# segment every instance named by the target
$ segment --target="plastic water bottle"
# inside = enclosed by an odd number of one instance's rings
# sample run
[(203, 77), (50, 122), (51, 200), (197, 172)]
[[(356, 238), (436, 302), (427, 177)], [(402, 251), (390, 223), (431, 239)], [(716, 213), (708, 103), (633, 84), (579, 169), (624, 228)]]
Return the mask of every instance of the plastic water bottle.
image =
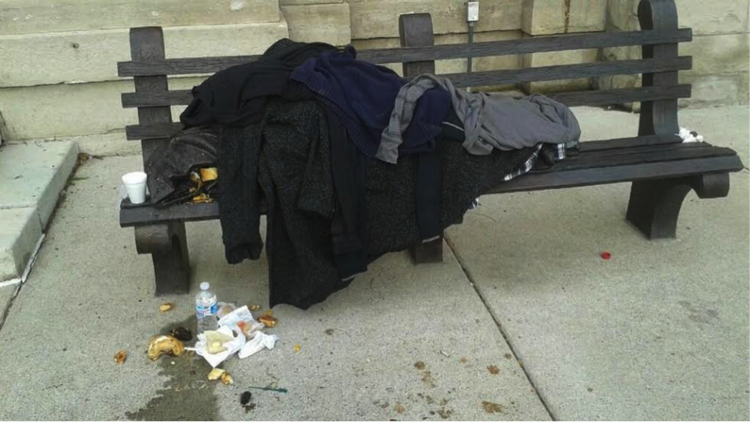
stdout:
[(200, 334), (207, 330), (216, 330), (218, 325), (216, 315), (218, 310), (217, 295), (210, 291), (210, 284), (207, 282), (201, 282), (200, 287), (201, 291), (196, 296), (196, 303), (197, 331)]

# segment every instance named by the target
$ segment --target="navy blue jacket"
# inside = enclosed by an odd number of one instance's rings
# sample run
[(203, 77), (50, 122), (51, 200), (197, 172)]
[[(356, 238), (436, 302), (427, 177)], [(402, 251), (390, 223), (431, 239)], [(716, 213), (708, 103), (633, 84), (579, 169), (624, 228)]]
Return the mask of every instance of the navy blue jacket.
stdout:
[[(349, 45), (342, 51), (329, 51), (306, 61), (292, 71), (291, 78), (304, 84), (334, 110), (346, 129), (349, 137), (367, 157), (376, 157), (383, 130), (388, 125), (398, 91), (406, 82), (390, 69), (356, 59), (356, 50)], [(413, 121), (404, 133), (404, 141), (399, 151), (404, 154), (430, 151), (434, 149), (434, 138), (441, 133), (441, 125), (450, 110), (451, 102), (450, 93), (440, 88), (427, 91), (417, 104)]]

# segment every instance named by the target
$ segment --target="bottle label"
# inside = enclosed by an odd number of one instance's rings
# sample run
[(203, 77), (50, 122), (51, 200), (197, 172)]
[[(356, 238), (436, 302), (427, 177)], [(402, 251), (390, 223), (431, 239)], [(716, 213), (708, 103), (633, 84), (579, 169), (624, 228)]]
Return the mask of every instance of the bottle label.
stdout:
[(196, 314), (198, 318), (202, 318), (206, 316), (214, 316), (217, 314), (218, 310), (218, 303), (214, 303), (214, 304), (210, 306), (206, 306), (196, 305)]

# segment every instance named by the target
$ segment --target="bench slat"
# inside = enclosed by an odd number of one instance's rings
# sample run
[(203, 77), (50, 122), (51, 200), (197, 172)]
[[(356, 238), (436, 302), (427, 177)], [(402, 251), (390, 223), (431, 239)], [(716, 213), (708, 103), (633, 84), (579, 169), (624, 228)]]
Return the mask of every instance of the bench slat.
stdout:
[(679, 29), (676, 30), (626, 31), (553, 36), (500, 41), (456, 44), (448, 44), (426, 47), (395, 48), (364, 50), (358, 53), (358, 58), (378, 64), (410, 62), (418, 61), (441, 60), (527, 54), (533, 53), (613, 47), (688, 42), (692, 40), (692, 29)]
[(644, 87), (607, 90), (584, 91), (554, 94), (548, 94), (548, 96), (570, 107), (581, 106), (615, 105), (628, 103), (661, 100), (668, 99), (691, 98), (691, 85), (677, 85), (675, 86)]
[[(480, 72), (468, 74), (453, 74), (441, 75), (451, 79), (457, 87), (501, 85), (525, 82), (558, 80), (624, 74), (652, 73), (690, 69), (692, 65), (692, 57), (679, 57), (668, 59), (657, 59), (635, 60), (541, 67), (516, 70), (507, 70)], [(131, 125), (126, 127), (126, 138), (130, 140), (151, 139), (156, 138), (169, 137), (178, 132), (182, 127), (178, 122), (171, 124), (149, 125)], [(598, 94), (604, 96), (608, 94)]]
[[(692, 29), (687, 29), (669, 30), (630, 31), (552, 36), (535, 38), (465, 44), (451, 44), (434, 46), (364, 50), (358, 53), (358, 58), (378, 64), (452, 59), (472, 57), (480, 57), (514, 55), (545, 52), (641, 45), (688, 42), (692, 40)], [(210, 74), (229, 67), (257, 60), (259, 55), (242, 56), (190, 58), (171, 59), (150, 62), (140, 61), (118, 62), (118, 72), (120, 77), (160, 75)]]
[(682, 139), (676, 135), (648, 135), (631, 138), (623, 138), (607, 140), (587, 141), (581, 142), (580, 149), (582, 153), (623, 148), (628, 148), (642, 146), (666, 144), (673, 144), (682, 143)]
[[(676, 137), (651, 136), (639, 138), (630, 138), (583, 143), (581, 154), (559, 163), (550, 170), (532, 172), (492, 189), (489, 193), (500, 193), (561, 188), (693, 175), (715, 172), (722, 173), (739, 171), (744, 169), (739, 157), (730, 149), (711, 146), (707, 144), (663, 144)], [(198, 221), (218, 218), (219, 210), (217, 203), (176, 205), (165, 209), (130, 205), (123, 202), (120, 213), (120, 223), (122, 227), (153, 224), (162, 221)], [(593, 150), (586, 152), (586, 144), (595, 145)], [(608, 143), (611, 147), (605, 148)]]
[[(620, 104), (632, 102), (649, 101), (680, 98), (689, 98), (691, 94), (691, 85), (678, 85), (676, 86), (663, 86), (592, 91), (587, 91), (553, 94), (549, 94), (549, 96), (569, 106), (594, 105), (605, 105)], [(191, 90), (175, 90), (175, 91), (151, 93), (122, 93), (122, 108), (188, 105), (192, 100)]]
[(597, 77), (615, 75), (656, 73), (683, 70), (690, 70), (692, 66), (692, 57), (678, 57), (666, 59), (656, 59), (630, 60), (564, 65), (551, 66), (513, 70), (501, 70), (470, 73), (461, 73), (441, 75), (450, 78), (456, 87), (475, 87), (501, 85), (507, 85), (526, 82), (536, 82)]
[(569, 158), (557, 164), (548, 171), (561, 172), (577, 169), (629, 165), (658, 162), (669, 162), (689, 159), (737, 155), (732, 149), (715, 147), (714, 146), (697, 144), (673, 144), (617, 149), (602, 150)]
[(146, 206), (144, 207), (122, 207), (120, 211), (120, 223), (121, 227), (126, 227), (142, 225), (146, 225), (154, 222), (167, 221), (197, 221), (217, 219), (219, 215), (219, 209), (217, 201), (212, 203), (196, 204), (186, 204), (174, 205), (167, 208), (161, 209)]
[(690, 159), (667, 162), (654, 162), (620, 166), (592, 168), (585, 168), (567, 171), (531, 173), (505, 183), (491, 190), (488, 194), (494, 194), (589, 186), (643, 180), (669, 178), (710, 173), (722, 173), (739, 171), (743, 168), (740, 158), (735, 155), (729, 156)]

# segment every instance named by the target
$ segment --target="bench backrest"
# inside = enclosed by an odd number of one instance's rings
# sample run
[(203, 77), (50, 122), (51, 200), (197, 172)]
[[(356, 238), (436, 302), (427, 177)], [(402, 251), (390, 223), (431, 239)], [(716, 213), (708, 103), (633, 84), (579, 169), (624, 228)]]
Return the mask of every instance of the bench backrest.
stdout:
[[(358, 52), (358, 58), (378, 64), (402, 63), (404, 76), (412, 77), (422, 73), (435, 73), (435, 60), (459, 59), (626, 46), (642, 46), (642, 59), (540, 67), (521, 69), (485, 71), (442, 75), (450, 78), (457, 87), (495, 86), (521, 83), (638, 74), (643, 74), (643, 86), (635, 88), (559, 93), (550, 96), (570, 106), (585, 105), (607, 105), (642, 102), (639, 135), (678, 133), (677, 116), (677, 99), (690, 97), (691, 86), (678, 84), (677, 71), (692, 69), (692, 57), (678, 57), (678, 43), (692, 41), (691, 29), (678, 29), (675, 0), (642, 0), (639, 6), (640, 31), (593, 33), (466, 44), (434, 45), (432, 20), (429, 14), (402, 15), (399, 20), (401, 48), (375, 49)], [(117, 63), (120, 77), (134, 77), (135, 92), (122, 94), (123, 108), (138, 108), (139, 124), (126, 127), (127, 140), (142, 140), (144, 163), (155, 148), (181, 129), (181, 124), (172, 122), (170, 106), (188, 105), (192, 98), (189, 90), (168, 90), (167, 75), (210, 74), (228, 67), (256, 60), (258, 56), (246, 56), (166, 59), (162, 30), (158, 27), (132, 28), (130, 32), (131, 61)]]

